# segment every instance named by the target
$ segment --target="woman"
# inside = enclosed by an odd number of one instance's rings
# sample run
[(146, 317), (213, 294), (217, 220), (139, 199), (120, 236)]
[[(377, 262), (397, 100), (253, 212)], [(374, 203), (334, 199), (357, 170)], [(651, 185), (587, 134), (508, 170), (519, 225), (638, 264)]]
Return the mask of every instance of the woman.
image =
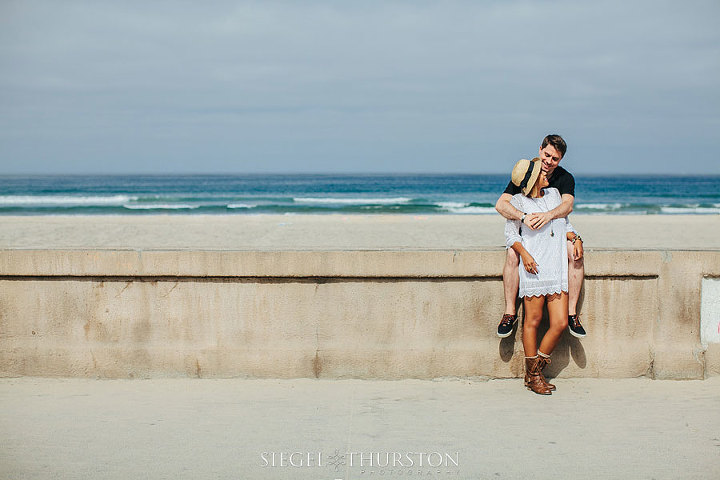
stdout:
[[(535, 393), (549, 395), (555, 386), (546, 382), (542, 370), (550, 362), (550, 356), (568, 322), (568, 265), (566, 239), (573, 243), (574, 257), (579, 260), (583, 254), (582, 241), (566, 218), (554, 219), (536, 231), (521, 224), (526, 215), (539, 212), (547, 212), (561, 204), (561, 196), (556, 188), (548, 188), (548, 181), (538, 158), (531, 161), (523, 159), (516, 164), (512, 173), (512, 182), (521, 188), (522, 193), (512, 196), (511, 204), (524, 214), (522, 220), (507, 220), (505, 230), (507, 248), (514, 249), (520, 258), (520, 275), (519, 295), (524, 301), (525, 320), (523, 326), (523, 344), (525, 355), (525, 386)], [(537, 332), (545, 303), (548, 309), (550, 326), (538, 348), (537, 341)]]

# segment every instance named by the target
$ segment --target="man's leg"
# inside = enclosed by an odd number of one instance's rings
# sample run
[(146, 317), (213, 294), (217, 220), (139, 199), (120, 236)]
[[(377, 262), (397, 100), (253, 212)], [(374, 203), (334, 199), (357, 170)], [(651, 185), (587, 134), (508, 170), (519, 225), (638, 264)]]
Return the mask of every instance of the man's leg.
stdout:
[(568, 259), (568, 283), (569, 297), (568, 308), (569, 312), (568, 321), (570, 333), (574, 336), (579, 337), (584, 337), (586, 333), (579, 320), (577, 313), (577, 307), (584, 277), (584, 263), (583, 259), (577, 260), (573, 259), (573, 244), (567, 241)]
[(513, 249), (507, 249), (506, 261), (503, 270), (503, 282), (505, 301), (505, 309), (503, 317), (498, 327), (497, 332), (499, 337), (504, 338), (510, 335), (517, 319), (516, 310), (516, 304), (519, 286), (519, 275), (518, 271), (519, 265), (519, 257)]

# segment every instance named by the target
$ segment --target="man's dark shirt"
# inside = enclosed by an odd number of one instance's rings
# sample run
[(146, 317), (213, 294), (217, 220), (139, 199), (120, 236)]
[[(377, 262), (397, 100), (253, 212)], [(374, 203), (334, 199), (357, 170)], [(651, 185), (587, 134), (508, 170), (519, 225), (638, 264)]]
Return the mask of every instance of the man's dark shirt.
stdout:
[[(568, 194), (574, 196), (575, 181), (573, 176), (561, 166), (557, 166), (553, 172), (552, 176), (548, 179), (549, 187), (557, 188), (561, 195)], [(513, 184), (511, 180), (504, 192), (513, 195), (521, 193), (521, 189)]]

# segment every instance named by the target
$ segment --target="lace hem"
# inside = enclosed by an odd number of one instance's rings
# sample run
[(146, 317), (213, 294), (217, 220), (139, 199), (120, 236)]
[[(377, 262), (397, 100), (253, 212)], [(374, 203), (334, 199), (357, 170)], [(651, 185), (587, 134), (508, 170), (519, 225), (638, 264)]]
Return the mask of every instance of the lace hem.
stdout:
[(528, 289), (528, 291), (523, 292), (519, 295), (521, 298), (528, 297), (538, 297), (563, 293), (568, 293), (568, 287), (564, 285), (555, 289), (551, 289), (546, 291), (542, 289)]

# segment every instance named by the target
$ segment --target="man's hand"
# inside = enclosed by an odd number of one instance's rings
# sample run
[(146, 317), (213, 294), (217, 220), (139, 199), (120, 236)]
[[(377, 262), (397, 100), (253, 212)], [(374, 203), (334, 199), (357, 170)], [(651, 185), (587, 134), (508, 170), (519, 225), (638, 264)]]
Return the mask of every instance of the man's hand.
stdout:
[(539, 212), (537, 213), (533, 213), (528, 215), (525, 220), (524, 223), (532, 229), (536, 230), (542, 227), (551, 221), (554, 218), (550, 212)]

